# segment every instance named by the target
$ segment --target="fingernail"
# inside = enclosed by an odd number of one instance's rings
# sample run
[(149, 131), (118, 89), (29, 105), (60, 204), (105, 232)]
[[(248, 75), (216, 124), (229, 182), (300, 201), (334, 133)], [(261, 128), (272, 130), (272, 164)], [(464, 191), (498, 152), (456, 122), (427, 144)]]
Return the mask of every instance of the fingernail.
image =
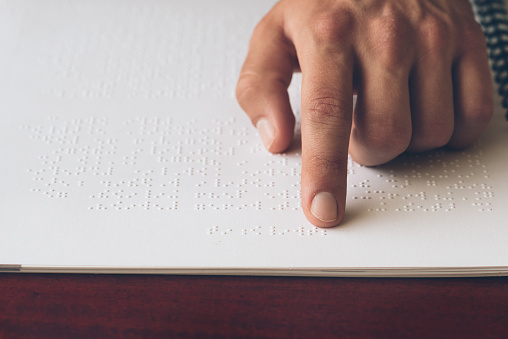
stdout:
[(275, 131), (273, 126), (267, 119), (263, 118), (257, 122), (256, 127), (263, 143), (268, 150), (269, 150), (274, 140), (275, 136)]
[(324, 222), (331, 222), (337, 220), (338, 216), (338, 211), (337, 202), (333, 194), (329, 192), (320, 192), (314, 196), (311, 205), (311, 213), (318, 219)]

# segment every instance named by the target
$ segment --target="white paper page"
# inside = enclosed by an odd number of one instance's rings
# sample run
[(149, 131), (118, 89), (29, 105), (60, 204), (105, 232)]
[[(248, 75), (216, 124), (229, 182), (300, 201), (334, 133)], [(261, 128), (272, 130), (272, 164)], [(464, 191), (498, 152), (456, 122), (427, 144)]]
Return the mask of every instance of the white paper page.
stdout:
[[(58, 271), (265, 274), (366, 275), (467, 275), (508, 273), (508, 187), (506, 176), (508, 165), (508, 125), (499, 106), (488, 130), (472, 148), (459, 152), (440, 150), (419, 155), (405, 155), (384, 166), (369, 169), (349, 161), (347, 215), (342, 225), (331, 229), (317, 229), (304, 218), (300, 200), (300, 144), (298, 133), (291, 149), (285, 154), (271, 155), (264, 149), (253, 126), (234, 100), (234, 87), (253, 27), (274, 1), (63, 1), (32, 1), (0, 1), (0, 263), (4, 270), (23, 268), (28, 271)], [(299, 79), (297, 75), (290, 90), (294, 109), (299, 116)]]

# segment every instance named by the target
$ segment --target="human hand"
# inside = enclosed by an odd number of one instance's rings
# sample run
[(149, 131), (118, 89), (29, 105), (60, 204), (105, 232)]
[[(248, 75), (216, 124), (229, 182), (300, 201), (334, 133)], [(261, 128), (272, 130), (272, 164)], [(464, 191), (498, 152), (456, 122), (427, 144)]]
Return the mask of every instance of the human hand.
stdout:
[[(348, 150), (357, 163), (370, 166), (386, 163), (405, 151), (420, 152), (443, 146), (458, 148), (470, 145), (489, 123), (493, 109), (493, 93), (484, 36), (480, 27), (475, 21), (469, 0), (281, 0), (258, 24), (251, 39), (249, 50), (237, 86), (237, 99), (257, 128), (263, 142), (268, 150), (275, 153), (284, 151), (292, 142), (295, 119), (288, 99), (287, 88), (295, 71), (302, 71), (302, 183), (302, 206), (307, 219), (316, 226), (327, 227), (339, 224), (345, 214), (346, 184)], [(353, 93), (359, 96), (353, 113)]]

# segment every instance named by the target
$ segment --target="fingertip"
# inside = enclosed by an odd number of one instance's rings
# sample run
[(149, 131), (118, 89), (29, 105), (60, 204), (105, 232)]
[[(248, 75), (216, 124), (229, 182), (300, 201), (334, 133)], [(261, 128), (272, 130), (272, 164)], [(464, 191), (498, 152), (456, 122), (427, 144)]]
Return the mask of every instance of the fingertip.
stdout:
[(321, 221), (326, 223), (335, 222), (338, 217), (338, 212), (337, 201), (335, 197), (332, 193), (328, 192), (319, 192), (313, 197), (311, 204), (311, 212), (313, 216)]
[(261, 117), (255, 124), (260, 138), (266, 149), (272, 153), (277, 153), (284, 152), (290, 145), (292, 141), (295, 121), (292, 111), (289, 116), (272, 116), (271, 118), (265, 117)]
[(327, 191), (321, 191), (314, 194), (309, 203), (308, 208), (304, 209), (307, 218), (315, 227), (327, 228), (336, 226), (340, 224), (344, 216), (345, 206), (345, 201), (341, 199), (337, 199), (334, 193)]
[(275, 129), (273, 125), (269, 120), (265, 118), (260, 118), (256, 124), (256, 127), (258, 131), (260, 137), (267, 150), (270, 150), (273, 143), (275, 139)]
[(240, 107), (244, 110), (251, 120), (252, 124), (257, 128), (259, 135), (266, 149), (273, 153), (279, 153), (284, 151), (288, 148), (292, 141), (295, 123), (295, 119), (290, 102), (286, 84), (279, 78), (275, 77), (261, 76), (251, 72), (247, 72), (242, 74), (237, 85), (236, 95)]

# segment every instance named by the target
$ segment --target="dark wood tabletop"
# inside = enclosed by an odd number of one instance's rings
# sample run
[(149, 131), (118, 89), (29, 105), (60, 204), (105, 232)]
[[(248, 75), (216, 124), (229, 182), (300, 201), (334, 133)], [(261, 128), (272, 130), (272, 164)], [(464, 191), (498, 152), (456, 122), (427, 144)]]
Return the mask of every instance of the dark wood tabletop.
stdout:
[(0, 338), (104, 338), (119, 337), (138, 338), (236, 337), (269, 338), (394, 337), (428, 338), (433, 337), (462, 338), (508, 337), (508, 278), (426, 279), (255, 277), (211, 276), (116, 275), (39, 274), (0, 273)]

